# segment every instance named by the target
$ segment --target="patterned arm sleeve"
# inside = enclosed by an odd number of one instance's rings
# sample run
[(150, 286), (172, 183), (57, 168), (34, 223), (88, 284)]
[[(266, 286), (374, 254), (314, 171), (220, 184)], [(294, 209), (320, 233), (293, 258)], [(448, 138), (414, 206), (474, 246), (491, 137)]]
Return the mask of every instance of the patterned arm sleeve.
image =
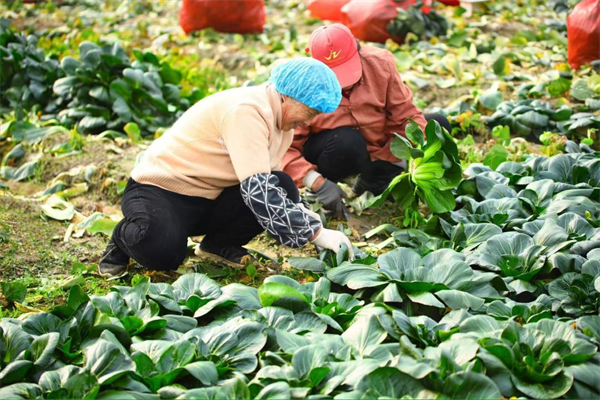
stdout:
[(302, 247), (314, 236), (321, 226), (321, 222), (310, 216), (287, 198), (284, 190), (278, 186), (279, 180), (276, 175), (265, 173), (261, 173), (250, 176), (241, 183), (240, 188), (244, 203), (252, 210), (261, 226), (281, 243), (291, 247)]

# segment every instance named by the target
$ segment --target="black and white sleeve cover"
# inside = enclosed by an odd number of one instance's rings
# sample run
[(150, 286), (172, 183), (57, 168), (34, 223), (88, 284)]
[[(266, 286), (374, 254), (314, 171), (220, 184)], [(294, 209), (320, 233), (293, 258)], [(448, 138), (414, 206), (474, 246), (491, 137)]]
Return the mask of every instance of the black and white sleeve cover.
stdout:
[(304, 246), (314, 236), (321, 226), (321, 222), (310, 216), (290, 200), (286, 196), (285, 190), (278, 186), (279, 180), (276, 175), (265, 173), (261, 173), (250, 176), (241, 183), (240, 188), (243, 200), (255, 215), (261, 226), (281, 243), (287, 246), (296, 248)]

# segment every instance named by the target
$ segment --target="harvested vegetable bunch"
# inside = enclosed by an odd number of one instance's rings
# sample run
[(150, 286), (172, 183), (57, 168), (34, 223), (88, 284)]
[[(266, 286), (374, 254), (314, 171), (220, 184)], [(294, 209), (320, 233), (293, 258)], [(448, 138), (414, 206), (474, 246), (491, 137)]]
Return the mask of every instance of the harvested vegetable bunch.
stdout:
[(455, 200), (451, 190), (456, 187), (462, 178), (462, 170), (459, 159), (457, 146), (454, 139), (434, 120), (428, 122), (425, 130), (427, 139), (419, 126), (412, 120), (406, 128), (406, 135), (409, 140), (398, 135), (392, 142), (390, 148), (395, 157), (402, 159), (406, 159), (408, 163), (408, 170), (392, 180), (389, 186), (381, 195), (374, 198), (368, 205), (378, 207), (391, 195), (401, 208), (416, 208), (419, 199), (425, 203), (433, 213), (442, 213), (452, 211), (455, 207)]

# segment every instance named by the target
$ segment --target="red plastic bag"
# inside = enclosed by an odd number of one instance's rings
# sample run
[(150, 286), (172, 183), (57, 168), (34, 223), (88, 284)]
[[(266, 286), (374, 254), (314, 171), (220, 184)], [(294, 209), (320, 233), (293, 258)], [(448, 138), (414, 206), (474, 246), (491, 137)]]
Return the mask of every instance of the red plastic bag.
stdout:
[(263, 31), (266, 18), (264, 0), (184, 0), (180, 10), (179, 21), (180, 25), (186, 33), (207, 28), (212, 28), (219, 32), (232, 33), (259, 33)]
[(307, 7), (309, 11), (312, 18), (316, 18), (326, 20), (341, 22), (343, 21), (343, 16), (341, 8), (351, 0), (308, 0)]
[(432, 8), (432, 4), (434, 0), (424, 0), (421, 9), (424, 14), (429, 14)]
[(440, 2), (446, 5), (455, 6), (459, 6), (460, 4), (460, 0), (437, 0)]
[(343, 22), (352, 32), (355, 37), (361, 40), (375, 42), (384, 43), (390, 36), (387, 30), (387, 26), (391, 20), (397, 16), (397, 7), (406, 9), (415, 4), (416, 0), (401, 0), (397, 1), (391, 0), (352, 0), (341, 9), (344, 16)]
[(568, 59), (569, 63), (573, 69), (579, 69), (582, 65), (598, 59), (600, 59), (600, 0), (584, 0), (576, 5), (567, 18), (568, 44)]

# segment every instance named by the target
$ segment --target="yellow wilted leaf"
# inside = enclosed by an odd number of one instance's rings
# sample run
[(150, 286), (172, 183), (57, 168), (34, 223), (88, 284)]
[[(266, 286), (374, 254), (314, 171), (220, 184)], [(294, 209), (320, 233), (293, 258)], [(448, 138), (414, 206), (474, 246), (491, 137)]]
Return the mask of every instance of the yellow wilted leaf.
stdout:
[(243, 256), (240, 262), (240, 264), (244, 265), (248, 265), (249, 264), (253, 261), (253, 257), (250, 255), (247, 255)]
[(433, 37), (429, 40), (430, 44), (435, 45), (439, 43), (439, 38), (437, 37)]
[(16, 309), (21, 312), (33, 314), (45, 312), (42, 310), (38, 309), (16, 302), (14, 304)]
[(101, 185), (101, 188), (104, 189), (105, 189), (110, 186), (117, 183), (116, 182), (113, 178), (106, 178)]
[(473, 113), (472, 111), (468, 110), (456, 117), (456, 122), (460, 124), (461, 123), (466, 119), (464, 118), (472, 117)]
[(81, 195), (87, 192), (89, 188), (87, 184), (88, 183), (82, 182), (84, 183), (78, 183), (69, 188), (57, 193), (57, 195), (62, 197), (65, 199), (67, 199)]
[(393, 53), (400, 50), (400, 45), (391, 39), (387, 39), (385, 43), (386, 49)]
[(568, 63), (558, 63), (555, 67), (556, 70), (561, 71), (567, 72), (570, 71), (570, 67)]
[(419, 41), (419, 37), (415, 34), (412, 32), (410, 32), (406, 35), (405, 40), (405, 44), (408, 45), (412, 42), (416, 42)]

